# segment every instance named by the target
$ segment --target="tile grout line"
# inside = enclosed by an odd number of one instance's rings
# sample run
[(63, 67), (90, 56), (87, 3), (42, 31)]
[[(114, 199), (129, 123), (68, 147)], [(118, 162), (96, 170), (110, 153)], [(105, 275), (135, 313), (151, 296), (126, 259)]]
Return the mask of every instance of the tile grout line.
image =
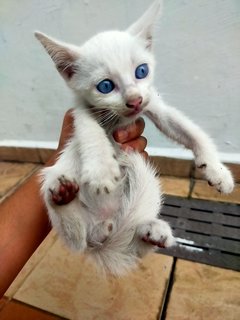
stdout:
[(189, 185), (189, 192), (187, 196), (188, 199), (192, 197), (192, 195), (196, 181), (195, 179), (196, 167), (194, 163), (193, 162), (190, 170), (189, 179), (190, 184)]
[(188, 194), (186, 198), (188, 199), (192, 198), (193, 191), (196, 183), (196, 180), (195, 179), (190, 177), (189, 180), (190, 184), (189, 186), (189, 190)]
[(173, 286), (174, 282), (174, 277), (176, 266), (177, 258), (175, 257), (173, 257), (173, 262), (169, 278), (167, 282), (167, 284), (165, 292), (164, 297), (161, 308), (160, 307), (159, 313), (158, 320), (164, 320), (166, 319), (166, 315), (169, 302)]
[[(168, 280), (167, 283), (166, 289), (164, 293), (164, 296), (162, 304), (159, 310), (158, 320), (165, 320), (166, 318), (166, 314), (171, 293), (174, 282), (174, 277), (177, 259), (177, 258), (173, 256), (173, 263), (171, 269), (170, 275)], [(191, 196), (195, 183), (195, 179), (193, 178), (192, 177), (190, 172), (189, 181), (189, 190), (187, 195), (188, 196), (184, 197), (188, 199), (192, 197)]]

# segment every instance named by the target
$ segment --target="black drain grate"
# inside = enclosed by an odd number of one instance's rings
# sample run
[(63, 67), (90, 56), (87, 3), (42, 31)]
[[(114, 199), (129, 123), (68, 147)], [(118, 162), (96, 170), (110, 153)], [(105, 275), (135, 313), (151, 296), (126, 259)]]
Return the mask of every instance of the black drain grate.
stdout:
[(231, 269), (240, 271), (240, 205), (207, 201), (203, 200), (187, 199), (170, 196), (166, 196), (164, 205), (161, 214), (164, 220), (169, 222), (174, 231), (174, 234), (177, 239), (177, 245), (170, 249), (158, 249), (161, 253), (185, 259)]

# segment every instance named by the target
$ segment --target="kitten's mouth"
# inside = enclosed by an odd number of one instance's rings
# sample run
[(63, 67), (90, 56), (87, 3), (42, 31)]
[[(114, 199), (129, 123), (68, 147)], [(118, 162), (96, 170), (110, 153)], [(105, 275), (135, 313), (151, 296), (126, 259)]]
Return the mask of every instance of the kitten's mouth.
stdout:
[(134, 109), (130, 111), (125, 113), (126, 118), (127, 117), (131, 117), (136, 115), (142, 112), (143, 108), (141, 107), (137, 107), (139, 108), (134, 108)]

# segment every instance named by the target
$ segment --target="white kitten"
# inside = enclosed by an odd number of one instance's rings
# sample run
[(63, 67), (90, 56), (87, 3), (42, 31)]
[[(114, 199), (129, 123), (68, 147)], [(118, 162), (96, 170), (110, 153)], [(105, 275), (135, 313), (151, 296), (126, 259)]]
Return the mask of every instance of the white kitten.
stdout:
[(137, 260), (156, 246), (170, 246), (175, 242), (170, 227), (166, 222), (157, 218), (161, 207), (161, 190), (153, 168), (139, 154), (122, 152), (112, 137), (113, 130), (134, 121), (142, 114), (147, 115), (164, 134), (194, 151), (196, 165), (209, 182), (221, 192), (230, 193), (234, 185), (230, 171), (220, 162), (214, 145), (207, 135), (180, 112), (164, 103), (152, 85), (154, 69), (154, 58), (152, 52), (152, 29), (160, 9), (160, 1), (155, 1), (145, 14), (125, 32), (113, 31), (100, 33), (79, 47), (54, 40), (41, 33), (35, 32), (37, 37), (55, 62), (56, 67), (76, 96), (76, 106), (74, 113), (75, 132), (54, 166), (42, 170), (42, 191), (52, 224), (68, 245), (74, 249), (90, 253), (105, 270), (116, 275), (123, 274), (136, 265)]

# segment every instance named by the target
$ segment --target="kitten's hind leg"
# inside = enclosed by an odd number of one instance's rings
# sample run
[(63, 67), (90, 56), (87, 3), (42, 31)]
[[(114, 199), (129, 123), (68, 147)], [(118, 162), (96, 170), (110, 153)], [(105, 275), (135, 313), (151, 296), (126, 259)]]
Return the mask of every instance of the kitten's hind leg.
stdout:
[(59, 235), (63, 238), (64, 241), (72, 250), (76, 250), (82, 252), (87, 248), (87, 236), (86, 217), (88, 213), (84, 211), (86, 210), (81, 205), (80, 200), (76, 198), (68, 204), (63, 206), (55, 206), (54, 211), (50, 210), (51, 221), (54, 222), (54, 226), (58, 231)]
[(172, 231), (168, 223), (162, 220), (156, 219), (155, 220), (149, 221), (146, 222), (138, 226), (136, 231), (138, 236), (141, 240), (147, 244), (160, 247), (163, 248), (172, 246), (175, 242), (175, 240), (173, 236)]

